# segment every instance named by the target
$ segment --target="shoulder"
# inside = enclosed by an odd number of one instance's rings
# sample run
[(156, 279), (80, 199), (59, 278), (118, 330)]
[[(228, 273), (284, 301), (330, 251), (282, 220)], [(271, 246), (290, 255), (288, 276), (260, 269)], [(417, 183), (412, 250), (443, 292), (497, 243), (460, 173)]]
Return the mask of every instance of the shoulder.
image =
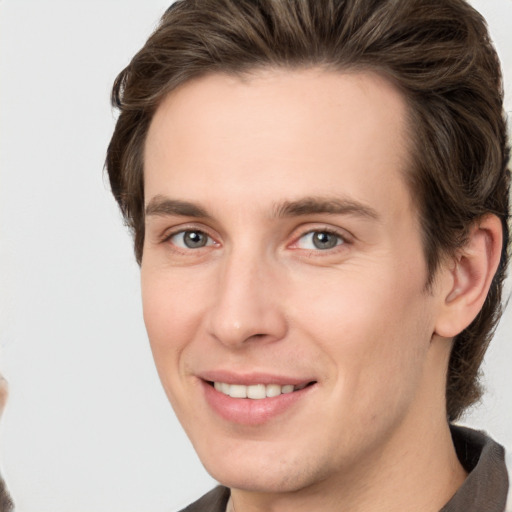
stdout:
[(226, 506), (229, 499), (230, 493), (229, 489), (222, 486), (218, 486), (204, 495), (198, 500), (188, 506), (179, 512), (225, 512)]

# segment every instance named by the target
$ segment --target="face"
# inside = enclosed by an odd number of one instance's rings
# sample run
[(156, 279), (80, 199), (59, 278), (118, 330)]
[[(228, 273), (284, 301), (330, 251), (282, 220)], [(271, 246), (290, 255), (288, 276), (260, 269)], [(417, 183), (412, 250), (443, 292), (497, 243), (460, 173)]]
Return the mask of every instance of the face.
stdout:
[(171, 93), (156, 111), (145, 145), (146, 234), (142, 264), (142, 290), (145, 322), (159, 375), (171, 404), (208, 471), (226, 486), (263, 491), (291, 491), (345, 475), (382, 453), (418, 421), (419, 401), (430, 392), (429, 348), (436, 318), (436, 295), (425, 291), (426, 273), (417, 216), (402, 174), (407, 171), (408, 144), (405, 101), (389, 82), (371, 73), (345, 74), (312, 69), (299, 71), (261, 71), (243, 79), (217, 74), (194, 80)]

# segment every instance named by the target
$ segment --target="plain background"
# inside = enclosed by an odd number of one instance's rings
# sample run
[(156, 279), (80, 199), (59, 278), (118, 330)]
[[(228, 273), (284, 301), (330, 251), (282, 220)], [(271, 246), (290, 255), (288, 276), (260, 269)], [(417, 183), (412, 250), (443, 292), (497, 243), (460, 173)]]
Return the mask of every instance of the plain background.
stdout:
[[(131, 241), (123, 225), (102, 172), (105, 150), (115, 122), (109, 103), (109, 89), (115, 77), (144, 42), (169, 2), (158, 0), (79, 1), (0, 0), (0, 22), (0, 369), (10, 382), (11, 396), (0, 429), (0, 466), (17, 504), (17, 512), (91, 512), (172, 511), (180, 508), (213, 486), (173, 415), (157, 379), (142, 322), (137, 265), (133, 262)], [(506, 445), (512, 448), (512, 313), (508, 309), (485, 362), (487, 393), (483, 402), (466, 417), (464, 423), (485, 429)], [(512, 113), (512, 0), (476, 0), (472, 3), (486, 16), (505, 68), (508, 113)]]

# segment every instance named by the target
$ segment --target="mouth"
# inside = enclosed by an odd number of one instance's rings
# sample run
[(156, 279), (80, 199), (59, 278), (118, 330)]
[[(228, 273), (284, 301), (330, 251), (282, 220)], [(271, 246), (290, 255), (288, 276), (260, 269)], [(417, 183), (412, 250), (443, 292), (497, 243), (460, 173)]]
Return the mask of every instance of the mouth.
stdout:
[(289, 394), (303, 389), (314, 384), (314, 381), (298, 384), (289, 384), (281, 385), (276, 383), (266, 384), (261, 383), (248, 385), (240, 384), (231, 384), (223, 382), (211, 381), (207, 381), (209, 385), (213, 387), (217, 391), (232, 398), (258, 400), (277, 397), (284, 394)]
[(251, 426), (272, 425), (275, 418), (280, 417), (286, 414), (290, 417), (299, 411), (304, 410), (300, 404), (305, 405), (311, 403), (309, 396), (314, 395), (319, 388), (319, 382), (309, 377), (286, 376), (263, 372), (237, 373), (221, 370), (212, 370), (198, 375), (204, 398), (210, 409), (215, 415), (232, 424)]

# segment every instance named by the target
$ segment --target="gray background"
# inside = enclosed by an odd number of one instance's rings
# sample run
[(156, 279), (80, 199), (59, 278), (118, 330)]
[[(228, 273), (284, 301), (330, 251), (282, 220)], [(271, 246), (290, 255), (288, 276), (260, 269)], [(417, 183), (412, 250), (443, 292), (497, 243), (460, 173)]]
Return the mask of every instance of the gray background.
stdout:
[[(137, 267), (133, 260), (131, 243), (102, 174), (104, 155), (115, 120), (109, 105), (109, 89), (116, 75), (145, 40), (169, 2), (161, 0), (78, 1), (2, 0), (0, 6), (0, 369), (10, 382), (11, 397), (0, 428), (0, 466), (15, 498), (18, 512), (93, 512), (170, 511), (178, 509), (214, 484), (205, 473), (172, 413), (157, 378), (142, 321)], [(464, 419), (466, 424), (486, 429), (504, 444), (512, 448), (512, 342), (512, 313), (508, 309), (485, 362), (487, 393), (483, 402)], [(503, 61), (507, 83), (507, 110), (512, 113), (512, 0), (476, 0), (472, 3), (485, 14)]]

